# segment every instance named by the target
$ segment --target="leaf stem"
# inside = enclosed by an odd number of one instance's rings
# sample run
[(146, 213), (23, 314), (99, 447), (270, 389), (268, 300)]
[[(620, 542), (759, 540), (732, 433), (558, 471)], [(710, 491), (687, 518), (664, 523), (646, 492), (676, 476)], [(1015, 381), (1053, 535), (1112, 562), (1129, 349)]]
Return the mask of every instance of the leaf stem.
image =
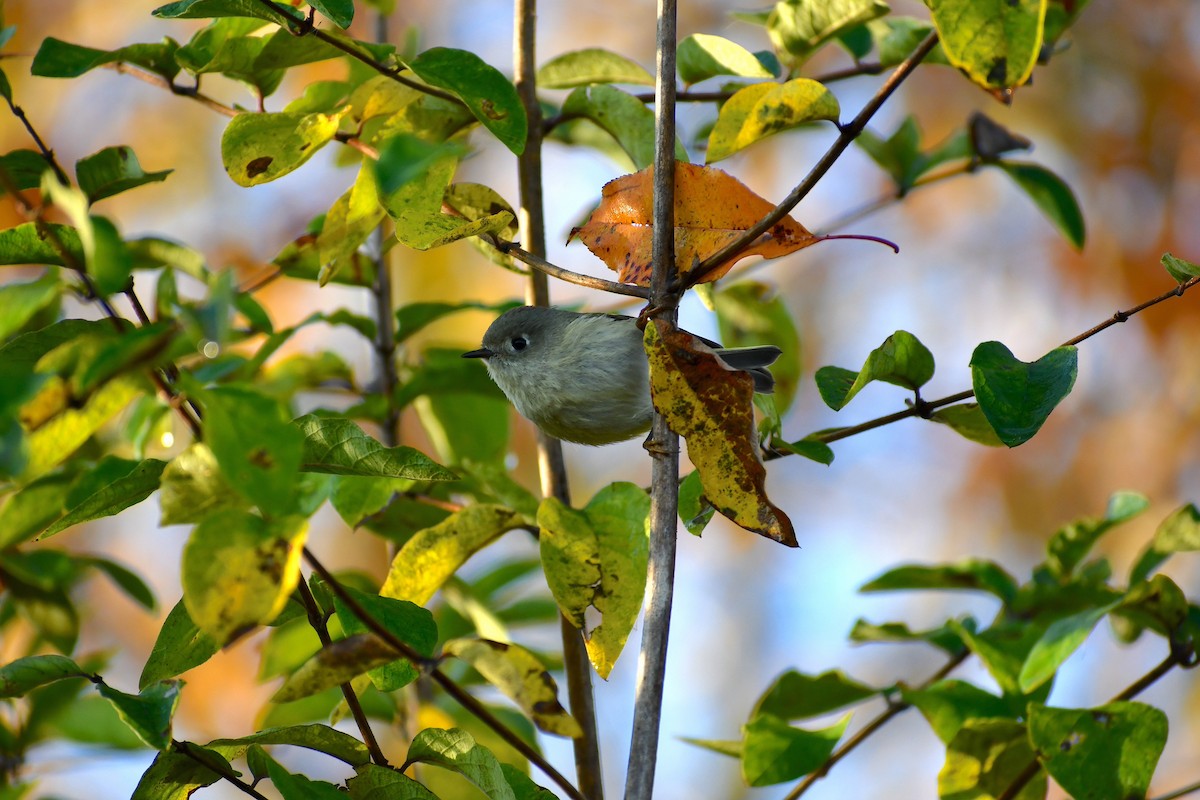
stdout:
[(221, 777), (242, 792), (258, 800), (268, 800), (268, 798), (260, 793), (251, 785), (241, 780), (238, 776), (227, 770), (220, 764), (215, 764), (212, 760), (204, 758), (193, 751), (191, 743), (172, 739), (172, 746), (175, 751), (192, 760)]

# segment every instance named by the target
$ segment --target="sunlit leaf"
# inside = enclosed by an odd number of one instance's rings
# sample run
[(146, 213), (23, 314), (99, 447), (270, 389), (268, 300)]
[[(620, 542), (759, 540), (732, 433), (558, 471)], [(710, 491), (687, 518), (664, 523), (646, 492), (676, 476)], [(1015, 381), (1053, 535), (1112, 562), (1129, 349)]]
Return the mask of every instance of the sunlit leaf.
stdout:
[(582, 730), (558, 700), (557, 685), (540, 661), (530, 651), (515, 645), (479, 639), (455, 639), (444, 643), (443, 652), (467, 662), (490, 683), (511, 699), (530, 716), (541, 730), (565, 737), (582, 737)]
[[(432, 657), (438, 640), (438, 630), (431, 613), (422, 607), (407, 601), (362, 592), (350, 587), (344, 587), (357, 604), (377, 623), (425, 657)], [(418, 666), (398, 657), (390, 663), (370, 670), (371, 680), (380, 691), (389, 692), (407, 685), (419, 677)], [(339, 598), (335, 597), (335, 608), (343, 629), (349, 635), (366, 633), (370, 628)]]
[[(142, 776), (130, 800), (187, 800), (197, 789), (208, 786), (222, 779), (223, 775), (240, 775), (220, 754), (189, 743), (181, 743), (158, 753), (150, 766)], [(180, 748), (186, 748), (187, 754), (180, 752)]]
[(174, 170), (169, 170), (147, 173), (142, 169), (132, 148), (127, 146), (105, 148), (77, 162), (76, 174), (79, 185), (91, 203), (145, 184), (163, 181)]
[(932, 354), (916, 337), (903, 330), (894, 333), (869, 354), (861, 370), (857, 373), (837, 367), (823, 367), (816, 372), (816, 381), (822, 398), (831, 409), (840, 410), (864, 387), (874, 381), (881, 381), (916, 391), (932, 378), (935, 366)]
[(737, 43), (719, 36), (698, 33), (687, 36), (679, 42), (676, 58), (679, 77), (686, 84), (693, 84), (720, 75), (756, 78), (770, 78), (774, 77), (753, 54)]
[(332, 139), (338, 128), (340, 115), (317, 114), (279, 113), (243, 113), (234, 117), (226, 128), (221, 141), (222, 160), (227, 173), (238, 185), (247, 187), (269, 182), (289, 173), (302, 165), (323, 146)]
[(778, 717), (764, 713), (753, 717), (743, 728), (744, 737), (741, 757), (743, 777), (748, 785), (758, 787), (794, 780), (815, 770), (825, 762), (841, 738), (850, 719), (848, 715), (832, 726), (818, 730), (809, 730), (793, 727)]
[(962, 403), (935, 410), (929, 419), (945, 425), (967, 439), (986, 446), (999, 447), (1004, 445), (993, 429), (977, 403)]
[(345, 683), (362, 674), (400, 658), (393, 648), (373, 633), (352, 635), (324, 646), (290, 676), (271, 698), (274, 703), (284, 703), (297, 700)]
[[(938, 797), (943, 798), (997, 798), (1006, 792), (1035, 760), (1035, 754), (1029, 743), (1024, 725), (1009, 719), (985, 719), (967, 719), (948, 744), (946, 759), (938, 778)], [(1039, 770), (1012, 800), (1045, 800), (1047, 786), (1046, 775)]]
[(890, 8), (881, 0), (783, 0), (777, 3), (764, 21), (769, 35), (776, 48), (791, 56), (792, 60), (799, 63), (807, 59), (815, 50), (844, 31), (887, 13)]
[(1010, 718), (1011, 710), (1005, 700), (970, 683), (958, 680), (942, 680), (920, 689), (902, 689), (902, 699), (917, 708), (929, 723), (934, 732), (943, 743), (949, 745), (965, 723), (970, 720), (992, 718)]
[(808, 122), (823, 120), (836, 122), (840, 114), (840, 107), (835, 96), (819, 82), (805, 78), (798, 78), (782, 84), (770, 82), (750, 85), (738, 91), (722, 105), (716, 122), (709, 136), (706, 163), (712, 163), (728, 157), (750, 145), (776, 133), (797, 127)]
[[(563, 105), (563, 113), (570, 116), (588, 119), (610, 134), (628, 156), (635, 169), (644, 169), (654, 162), (654, 114), (646, 105), (632, 95), (608, 85), (599, 84), (576, 88), (567, 98)], [(676, 157), (682, 161), (688, 161), (686, 152), (677, 147)]]
[(69, 408), (59, 413), (27, 436), (28, 456), (23, 478), (29, 480), (45, 473), (69, 457), (106, 423), (132, 402), (145, 389), (145, 381), (138, 376), (118, 376), (92, 392), (80, 408)]
[(410, 746), (406, 763), (427, 763), (457, 772), (477, 786), (491, 800), (517, 800), (505, 779), (499, 762), (493, 754), (461, 729), (439, 729), (429, 728), (419, 732), (414, 738)]
[(293, 422), (304, 434), (302, 468), (306, 471), (331, 474), (401, 478), (424, 481), (455, 480), (457, 476), (413, 448), (404, 446), (387, 448), (368, 435), (353, 421), (341, 418), (306, 415)]
[(807, 675), (794, 670), (789, 670), (776, 678), (756, 703), (750, 718), (766, 713), (787, 721), (819, 716), (862, 701), (878, 694), (879, 690), (848, 677), (840, 671), (833, 670), (817, 675)]
[(184, 19), (222, 17), (244, 17), (260, 19), (286, 26), (289, 21), (298, 21), (302, 19), (299, 13), (291, 8), (274, 3), (263, 3), (256, 0), (180, 0), (155, 8), (151, 13), (157, 17), (172, 19), (179, 18)]
[(7, 339), (22, 328), (41, 311), (61, 297), (64, 288), (55, 270), (48, 270), (43, 276), (34, 281), (8, 284), (0, 287), (0, 307), (4, 308), (4, 315), (0, 319), (0, 340)]
[(160, 477), (161, 491), (160, 497), (161, 515), (160, 524), (165, 526), (200, 521), (214, 510), (243, 507), (247, 504), (232, 488), (224, 478), (216, 459), (209, 447), (201, 443), (195, 443), (168, 463)]
[(460, 97), (478, 120), (510, 150), (519, 156), (524, 149), (528, 123), (517, 91), (504, 75), (471, 52), (450, 48), (438, 47), (427, 50), (406, 65), (423, 80), (431, 85), (448, 90)]
[(1108, 604), (1087, 610), (1058, 620), (1051, 624), (1029, 652), (1018, 677), (1019, 686), (1022, 692), (1029, 693), (1054, 676), (1061, 664), (1088, 638), (1095, 627), (1113, 608), (1116, 604)]
[(449, 577), (473, 554), (507, 531), (528, 524), (520, 515), (504, 507), (484, 504), (473, 504), (453, 514), (437, 525), (418, 532), (408, 540), (394, 558), (387, 578), (380, 592), (381, 596), (407, 600), (423, 606)]
[(5, 698), (20, 697), (40, 686), (67, 678), (83, 677), (87, 675), (77, 663), (66, 656), (51, 654), (24, 657), (0, 666), (0, 697)]
[(165, 679), (175, 677), (207, 661), (219, 651), (219, 645), (193, 622), (182, 599), (173, 608), (163, 623), (139, 679), (139, 688), (143, 689), (152, 684)]
[(30, 68), (33, 75), (55, 78), (74, 78), (105, 64), (118, 63), (134, 64), (172, 81), (179, 72), (179, 66), (173, 57), (179, 45), (167, 36), (161, 43), (134, 44), (108, 51), (73, 44), (48, 36), (41, 44)]
[(543, 64), (537, 72), (536, 83), (540, 88), (553, 89), (565, 89), (594, 84), (608, 84), (613, 83), (643, 85), (654, 85), (654, 77), (638, 64), (616, 53), (600, 48), (589, 48), (562, 54)]
[(356, 768), (356, 775), (347, 781), (348, 795), (353, 800), (438, 800), (437, 796), (417, 781), (391, 768), (382, 767), (371, 764), (365, 764)]
[(114, 481), (67, 510), (67, 513), (47, 528), (39, 538), (47, 538), (80, 523), (117, 514), (126, 509), (144, 500), (158, 489), (166, 462), (155, 459), (147, 459), (139, 464), (130, 472)]
[(131, 695), (114, 689), (103, 683), (98, 686), (99, 693), (110, 701), (123, 721), (149, 746), (160, 751), (168, 748), (171, 744), (172, 719), (179, 702), (183, 682), (175, 680), (166, 680), (149, 685), (137, 695)]
[(251, 627), (269, 622), (280, 613), (299, 580), (301, 551), (307, 531), (307, 519), (288, 516), (272, 522), (238, 510), (224, 510), (209, 514), (193, 531), (183, 551), (182, 576), (185, 603), (190, 617), (215, 642), (222, 645)]
[(933, 19), (943, 49), (950, 63), (962, 70), (977, 84), (986, 89), (1009, 90), (1025, 83), (1030, 77), (1042, 44), (1042, 29), (1046, 8), (1046, 0), (933, 0), (930, 4)]

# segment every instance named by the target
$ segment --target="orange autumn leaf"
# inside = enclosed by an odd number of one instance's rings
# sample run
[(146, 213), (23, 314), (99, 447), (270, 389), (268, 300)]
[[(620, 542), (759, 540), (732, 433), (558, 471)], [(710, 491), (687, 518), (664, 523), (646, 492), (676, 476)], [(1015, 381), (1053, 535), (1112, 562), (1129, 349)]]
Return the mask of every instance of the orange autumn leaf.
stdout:
[[(677, 271), (682, 275), (698, 263), (735, 240), (769, 213), (775, 205), (755, 194), (740, 181), (719, 169), (679, 162), (676, 166), (675, 199), (675, 254)], [(603, 187), (601, 203), (584, 225), (573, 230), (570, 238), (579, 237), (591, 251), (617, 273), (621, 282), (648, 286), (652, 275), (653, 199), (653, 166), (636, 173), (615, 179)], [(736, 261), (750, 255), (774, 258), (799, 250), (821, 240), (789, 216), (782, 219), (756, 242), (706, 274), (702, 282), (714, 281), (724, 276)]]
[(765, 489), (766, 468), (762, 460), (753, 411), (754, 380), (748, 373), (730, 369), (697, 337), (658, 319), (646, 326), (644, 341), (649, 360), (652, 403), (671, 429), (685, 439), (689, 457), (698, 472), (705, 497), (714, 508), (731, 521), (745, 529), (791, 547), (799, 546), (788, 516), (768, 499)]

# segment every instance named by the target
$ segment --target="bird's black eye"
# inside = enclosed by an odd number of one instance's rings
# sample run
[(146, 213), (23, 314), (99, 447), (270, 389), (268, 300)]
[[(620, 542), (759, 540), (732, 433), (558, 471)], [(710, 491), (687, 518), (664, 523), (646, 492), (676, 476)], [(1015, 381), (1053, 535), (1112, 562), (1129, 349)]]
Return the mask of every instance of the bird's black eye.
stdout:
[(527, 339), (523, 336), (516, 336), (511, 339), (510, 343), (514, 351), (519, 351), (524, 350), (529, 344)]

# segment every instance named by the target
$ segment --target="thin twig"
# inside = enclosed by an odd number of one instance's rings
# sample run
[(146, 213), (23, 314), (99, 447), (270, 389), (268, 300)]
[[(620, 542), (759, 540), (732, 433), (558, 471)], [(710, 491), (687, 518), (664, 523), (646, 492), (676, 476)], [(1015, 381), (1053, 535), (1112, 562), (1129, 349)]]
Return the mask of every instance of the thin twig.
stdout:
[(398, 654), (420, 669), (426, 670), (432, 680), (436, 682), (466, 710), (490, 728), (558, 785), (574, 800), (588, 800), (563, 776), (534, 748), (449, 677), (434, 666), (438, 660), (426, 657), (419, 653), (410, 645), (397, 637), (369, 613), (342, 585), (306, 546), (303, 551), (304, 558), (334, 594), (365, 626)]
[(852, 121), (841, 127), (839, 136), (799, 185), (765, 217), (728, 245), (690, 269), (679, 282), (680, 288), (686, 289), (702, 281), (708, 274), (751, 245), (783, 218), (812, 190), (865, 127), (867, 123), (901, 83), (936, 45), (939, 37), (932, 31), (905, 61), (900, 64)]
[[(539, 262), (539, 268), (529, 273), (526, 289), (526, 300), (531, 305), (550, 306), (551, 299), (546, 267), (551, 265), (545, 260), (546, 248), (542, 157), (544, 128), (541, 122), (541, 106), (537, 93), (537, 0), (517, 0), (514, 4), (514, 80), (516, 89), (529, 123), (527, 139), (518, 160), (519, 203), (518, 208), (519, 235), (531, 252), (521, 254)], [(583, 734), (572, 741), (579, 792), (590, 800), (603, 800), (602, 768), (591, 666), (581, 632), (560, 612), (559, 617), (560, 639), (563, 646), (563, 664), (571, 713), (580, 726)], [(568, 477), (561, 442), (538, 429), (537, 448), (542, 496), (553, 497), (568, 507), (571, 502)], [(507, 251), (516, 258), (518, 248), (512, 247)]]
[(164, 89), (178, 96), (189, 98), (205, 106), (218, 113), (231, 118), (243, 112), (202, 93), (195, 87), (188, 87), (180, 86), (160, 75), (146, 71), (124, 62), (115, 62), (104, 66), (120, 74), (127, 75), (151, 85)]
[[(352, 684), (348, 681), (339, 685), (344, 698), (374, 764), (386, 767), (390, 764), (380, 747)], [(301, 579), (297, 585), (297, 590), (305, 610), (310, 627), (315, 631), (322, 647), (329, 647), (333, 641), (321, 610), (306, 581)]]
[(1200, 792), (1200, 780), (1189, 785), (1156, 797), (1152, 800), (1177, 800), (1190, 794)]
[(571, 271), (553, 264), (542, 257), (521, 248), (518, 244), (499, 240), (489, 235), (485, 235), (480, 237), (502, 253), (510, 255), (541, 273), (583, 287), (616, 294), (647, 299), (650, 295), (650, 290), (644, 287), (628, 284), (619, 283)]
[[(903, 410), (849, 427), (839, 428), (813, 435), (812, 439), (825, 443), (830, 443), (912, 417), (927, 417), (936, 409), (970, 399), (975, 396), (974, 390), (966, 390), (935, 400), (921, 402)], [(1117, 324), (1125, 322), (1135, 315), (1165, 301), (1181, 296), (1200, 282), (1200, 277), (1193, 277), (1170, 290), (1127, 309), (1115, 311), (1109, 318), (1084, 332), (1065, 341), (1061, 346), (1074, 346)], [(776, 451), (767, 454), (764, 458), (771, 460), (791, 454)]]
[[(796, 800), (804, 794), (818, 781), (826, 776), (833, 767), (896, 716), (911, 707), (911, 703), (903, 702), (889, 703), (887, 708), (856, 733), (837, 748), (820, 767), (807, 775), (783, 800)], [(964, 650), (953, 657), (936, 672), (921, 684), (917, 689), (924, 689), (946, 677), (969, 657), (970, 651)]]
[[(678, 526), (679, 436), (668, 428), (665, 416), (656, 409), (647, 446), (652, 458), (649, 563), (644, 602), (644, 615), (626, 785), (625, 800), (651, 800), (654, 790), (674, 584)], [(674, 291), (670, 281), (676, 270), (674, 248), (676, 163), (675, 150), (677, 11), (676, 0), (657, 0), (655, 138), (651, 296), (648, 325), (655, 325), (661, 320), (671, 327), (677, 325), (680, 294)]]

